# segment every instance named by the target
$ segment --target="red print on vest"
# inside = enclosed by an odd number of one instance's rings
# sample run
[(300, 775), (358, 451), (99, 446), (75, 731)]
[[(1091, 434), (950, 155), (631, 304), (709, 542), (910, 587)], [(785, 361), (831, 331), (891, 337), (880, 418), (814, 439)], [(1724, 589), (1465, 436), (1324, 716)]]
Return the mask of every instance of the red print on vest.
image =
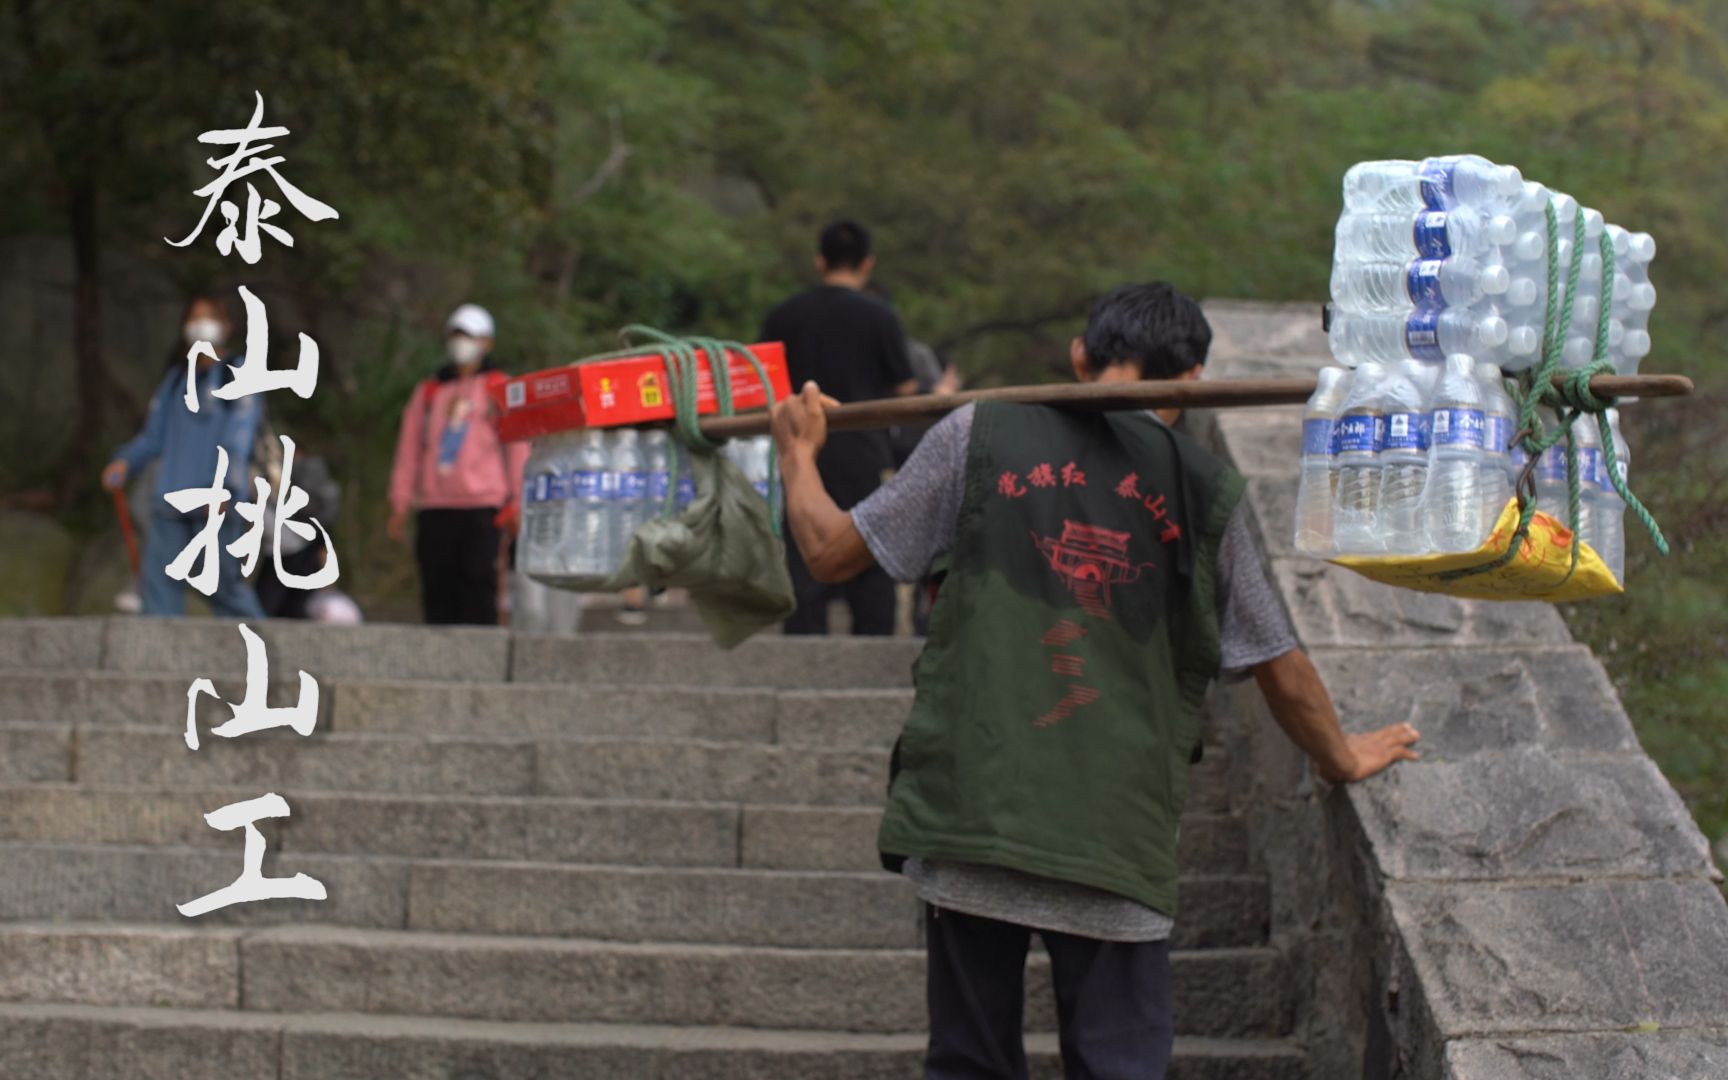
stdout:
[(1112, 586), (1137, 582), (1151, 563), (1134, 564), (1127, 557), (1127, 547), (1132, 534), (1067, 520), (1061, 539), (1040, 537), (1033, 532), (1034, 542), (1052, 569), (1074, 595), (1082, 610), (1093, 617), (1111, 619)]

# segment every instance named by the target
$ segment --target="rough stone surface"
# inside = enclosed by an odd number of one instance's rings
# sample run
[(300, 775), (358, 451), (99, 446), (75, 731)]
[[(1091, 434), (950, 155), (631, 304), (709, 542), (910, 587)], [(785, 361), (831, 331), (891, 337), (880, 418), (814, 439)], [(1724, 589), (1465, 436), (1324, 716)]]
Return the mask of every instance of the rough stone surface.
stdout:
[(1380, 647), (1392, 645), (1563, 644), (1571, 640), (1557, 612), (1550, 605), (1459, 600), (1441, 595), (1396, 588), (1369, 580), (1343, 567), (1305, 557), (1273, 558), (1270, 569), (1291, 613), (1299, 638), (1310, 648), (1333, 646)]
[(0, 783), (61, 781), (69, 778), (72, 766), (71, 728), (58, 725), (34, 725), (0, 725)]
[(294, 790), (359, 791), (386, 793), (446, 793), (454, 795), (527, 794), (533, 790), (535, 746), (530, 742), (434, 736), (417, 739), (382, 736), (347, 736), (317, 733), (305, 738), (283, 728), (232, 739), (204, 735), (198, 752), (189, 751), (175, 734), (138, 729), (90, 728), (79, 731), (78, 780), (92, 784), (180, 787), (236, 787), (279, 791), (291, 801)]
[(0, 620), (0, 669), (12, 671), (31, 671), (45, 669), (95, 669), (102, 666), (103, 642), (106, 620), (99, 618), (31, 618)]
[(788, 691), (777, 695), (776, 741), (786, 744), (834, 747), (890, 747), (899, 735), (911, 708), (913, 694), (908, 690), (846, 691)]
[(859, 874), (553, 867), (537, 864), (416, 863), (410, 873), (410, 929), (642, 940), (847, 947), (909, 947), (916, 943), (919, 921), (915, 896), (903, 882), (883, 874)]
[[(0, 673), (0, 724), (20, 721), (112, 725), (162, 726), (184, 728), (188, 687), (194, 677), (69, 670)], [(267, 684), (266, 702), (273, 707), (291, 706), (298, 702), (299, 682), (273, 679)], [(231, 714), (226, 704), (200, 695), (197, 714), (204, 728), (224, 722)], [(219, 694), (228, 704), (240, 701), (245, 690), (243, 677), (226, 676), (212, 679)], [(327, 712), (327, 682), (320, 691), (320, 713)]]
[(277, 1077), (281, 1051), (281, 1020), (240, 1013), (180, 1009), (104, 1008), (90, 1006), (21, 1004), (0, 1006), (0, 1057), (7, 1080), (69, 1080), (73, 1078), (124, 1077), (128, 1080), (233, 1080)]
[(1445, 1080), (1672, 1080), (1706, 1080), (1728, 1076), (1728, 1029), (1711, 1032), (1655, 1032), (1459, 1040), (1447, 1046)]
[[(571, 1075), (669, 1080), (791, 1080), (898, 1080), (918, 1073), (924, 1046), (923, 1036), (765, 1031), (721, 1028), (686, 1029), (613, 1025), (510, 1025), (512, 1031), (481, 1021), (398, 1021), (388, 1027), (321, 1017), (288, 1023), (283, 1034), (282, 1080), (370, 1080), (385, 1075), (404, 1080), (496, 1079)], [(1280, 1042), (1178, 1038), (1170, 1080), (1298, 1080), (1302, 1075), (1300, 1054)], [(1063, 1075), (1053, 1036), (1033, 1035), (1026, 1040), (1032, 1080), (1056, 1080)]]
[[(34, 843), (189, 846), (238, 850), (234, 835), (210, 828), (203, 816), (221, 806), (257, 796), (243, 789), (192, 789), (168, 791), (156, 789), (93, 789), (79, 784), (59, 784), (0, 787), (0, 840)], [(259, 821), (259, 831), (273, 847), (278, 845), (280, 820)], [(304, 810), (304, 796), (296, 795), (289, 806)]]
[(771, 691), (647, 686), (586, 686), (518, 684), (442, 685), (427, 682), (342, 680), (334, 684), (331, 728), (342, 732), (487, 734), (491, 733), (554, 736), (626, 735), (767, 741), (774, 739), (775, 696)]
[[(924, 957), (917, 949), (800, 949), (620, 943), (412, 933), (398, 934), (314, 928), (282, 928), (255, 932), (244, 940), (247, 1007), (282, 1012), (321, 1010), (551, 1022), (606, 1022), (894, 1032), (921, 1032), (926, 1020), (923, 997)], [(1173, 959), (1181, 1034), (1228, 1036), (1281, 1033), (1288, 1016), (1278, 955), (1267, 949), (1179, 952)], [(1028, 1030), (1056, 1030), (1047, 958), (1035, 954), (1027, 967)]]
[[(757, 806), (745, 806), (742, 811), (741, 859), (743, 866), (762, 869), (812, 869), (869, 870), (880, 866), (876, 839), (882, 811), (875, 807)], [(1233, 816), (1190, 812), (1182, 817), (1179, 836), (1178, 864), (1184, 874), (1242, 874), (1249, 869), (1248, 838), (1243, 821)]]
[(1694, 873), (1706, 854), (1704, 841), (1683, 803), (1646, 756), (1630, 754), (1585, 757), (1556, 755), (1537, 747), (1418, 762), (1349, 790), (1382, 873), (1390, 879), (1492, 880), (1593, 875), (1666, 877)]
[[(1248, 726), (1266, 723), (1258, 705), (1212, 734), (1239, 770), (1230, 803), (1245, 811), (1273, 886), (1272, 938), (1290, 957), (1309, 1076), (1408, 1080), (1629, 1077), (1694, 1080), (1724, 1074), (1721, 1032), (1728, 1029), (1728, 920), (1701, 837), (1672, 790), (1643, 754), (1604, 672), (1548, 605), (1466, 602), (1382, 587), (1341, 568), (1294, 555), (1290, 541), (1300, 409), (1236, 410), (1195, 417), (1195, 423), (1250, 480), (1247, 496), (1278, 589), (1353, 731), (1408, 719), (1421, 728), (1423, 761), (1340, 791), (1315, 782), (1305, 762), (1279, 741), (1256, 738)], [(1288, 376), (1310, 372), (1328, 360), (1316, 310), (1211, 302), (1214, 343), (1206, 377)], [(1622, 1028), (1646, 1022), (1662, 1025), (1661, 1036), (1628, 1035)]]
[(714, 801), (815, 804), (879, 805), (883, 800), (887, 778), (887, 753), (879, 750), (833, 750), (688, 741), (582, 740), (543, 743), (539, 751), (539, 791), (549, 794)]
[(1715, 1026), (1728, 999), (1728, 914), (1720, 891), (1705, 881), (1603, 881), (1560, 885), (1392, 885), (1387, 891), (1391, 920), (1403, 941), (1433, 1022), (1442, 1038), (1481, 1034), (1547, 1031), (1613, 1031), (1651, 1022), (1665, 1029)]
[(512, 679), (522, 682), (558, 682), (664, 686), (768, 686), (789, 689), (898, 688), (910, 686), (911, 665), (921, 646), (911, 639), (789, 637), (765, 635), (746, 642), (731, 651), (721, 651), (704, 637), (689, 635), (598, 635), (584, 638), (518, 637), (514, 643)]
[(102, 927), (25, 924), (0, 926), (0, 1001), (200, 1008), (233, 1008), (238, 1006), (239, 958), (236, 932), (152, 926)]
[[(357, 795), (294, 790), (289, 797), (291, 817), (259, 822), (271, 850), (333, 854), (368, 854), (407, 857), (730, 866), (738, 860), (738, 808), (717, 805), (641, 802), (604, 802), (540, 798)], [(234, 837), (205, 825), (204, 813), (258, 794), (244, 789), (91, 789), (73, 785), (0, 787), (0, 840), (97, 844), (137, 844), (234, 848)]]
[(1421, 732), (1425, 759), (1444, 760), (1529, 746), (1588, 752), (1634, 752), (1639, 745), (1601, 666), (1583, 646), (1549, 648), (1468, 648), (1409, 650), (1360, 649), (1315, 651), (1315, 661), (1325, 678), (1348, 730), (1364, 730), (1399, 721), (1413, 722)]
[[(174, 907), (230, 884), (242, 871), (241, 843), (236, 835), (231, 852), (142, 847), (0, 844), (0, 920), (182, 922)], [(404, 863), (304, 855), (265, 860), (264, 871), (268, 876), (291, 876), (301, 870), (324, 882), (329, 896), (323, 901), (293, 899), (234, 905), (199, 917), (199, 926), (248, 925), (312, 922), (385, 927), (404, 925), (406, 909)]]
[[(504, 681), (508, 676), (511, 637), (501, 629), (474, 627), (433, 627), (374, 624), (346, 627), (273, 619), (251, 627), (265, 643), (271, 672), (278, 678), (290, 677), (299, 668), (318, 678), (430, 679), (452, 681)], [(109, 624), (104, 667), (114, 671), (238, 675), (245, 672), (246, 650), (235, 621), (211, 619), (148, 620), (115, 618)]]

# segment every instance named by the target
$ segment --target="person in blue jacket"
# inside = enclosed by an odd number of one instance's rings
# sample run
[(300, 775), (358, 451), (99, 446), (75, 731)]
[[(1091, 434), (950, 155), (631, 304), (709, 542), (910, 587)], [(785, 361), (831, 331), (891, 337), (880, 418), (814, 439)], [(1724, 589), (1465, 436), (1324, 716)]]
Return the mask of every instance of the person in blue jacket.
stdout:
[[(258, 619), (265, 615), (253, 588), (241, 577), (239, 561), (225, 550), (247, 527), (232, 507), (253, 495), (248, 489), (248, 472), (262, 409), (256, 395), (225, 402), (213, 394), (229, 377), (227, 367), (202, 354), (197, 363), (198, 412), (185, 407), (186, 371), (184, 360), (171, 366), (152, 399), (143, 431), (119, 449), (101, 475), (108, 491), (122, 490), (129, 476), (160, 459), (140, 571), (139, 589), (143, 615), (172, 616), (184, 614), (186, 584), (169, 578), (165, 570), (197, 534), (207, 518), (204, 508), (182, 515), (165, 500), (165, 494), (186, 488), (210, 488), (221, 448), (227, 451), (228, 465), (223, 484), (229, 494), (221, 535), (218, 583), (208, 602), (214, 614)], [(181, 324), (185, 344), (206, 340), (232, 364), (223, 345), (233, 337), (233, 321), (224, 302), (216, 297), (201, 294), (190, 301)]]

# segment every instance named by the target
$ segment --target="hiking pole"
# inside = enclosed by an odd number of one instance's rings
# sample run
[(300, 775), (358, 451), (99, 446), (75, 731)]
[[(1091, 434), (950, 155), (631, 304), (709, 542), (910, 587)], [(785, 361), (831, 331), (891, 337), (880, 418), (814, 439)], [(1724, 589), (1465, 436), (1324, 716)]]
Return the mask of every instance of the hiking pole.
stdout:
[(117, 513), (130, 561), (132, 573), (135, 579), (139, 575), (141, 562), (139, 549), (133, 521), (127, 501), (124, 488), (116, 488), (113, 493)]
[[(1088, 411), (1254, 407), (1305, 404), (1317, 387), (1314, 377), (1293, 378), (1169, 380), (1017, 386), (863, 401), (828, 408), (827, 417), (829, 431), (865, 430), (902, 424), (932, 421), (970, 402), (991, 401), (1047, 405)], [(1589, 380), (1590, 391), (1600, 398), (1686, 396), (1694, 391), (1691, 379), (1678, 375), (1598, 375)], [(699, 423), (703, 434), (713, 439), (767, 434), (771, 427), (765, 410), (724, 417), (703, 417)], [(1562, 386), (1568, 375), (1555, 374), (1555, 386)]]

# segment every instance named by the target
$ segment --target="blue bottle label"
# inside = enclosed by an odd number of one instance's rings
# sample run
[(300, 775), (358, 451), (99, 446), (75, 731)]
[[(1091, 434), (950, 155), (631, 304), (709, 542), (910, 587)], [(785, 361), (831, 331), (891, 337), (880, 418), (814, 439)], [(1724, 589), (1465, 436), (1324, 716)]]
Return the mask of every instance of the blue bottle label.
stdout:
[(1407, 319), (1405, 331), (1406, 347), (1413, 358), (1443, 363), (1445, 356), (1439, 340), (1438, 325), (1441, 313), (1435, 310), (1413, 312)]
[(658, 470), (648, 473), (648, 498), (657, 503), (663, 503), (670, 489), (670, 472)]
[(1337, 453), (1377, 453), (1383, 447), (1386, 435), (1386, 420), (1384, 416), (1365, 414), (1354, 414), (1341, 417), (1336, 425), (1337, 441)]
[(1587, 447), (1578, 450), (1580, 476), (1583, 484), (1603, 487), (1606, 479), (1606, 472), (1601, 448)]
[(1498, 414), (1490, 414), (1486, 418), (1484, 441), (1484, 448), (1491, 453), (1501, 454), (1507, 453), (1513, 432), (1511, 417)]
[(1557, 445), (1550, 448), (1543, 453), (1537, 465), (1536, 474), (1540, 483), (1565, 485), (1567, 475), (1565, 451), (1563, 445)]
[(646, 497), (647, 489), (647, 474), (633, 470), (616, 474), (619, 478), (619, 484), (617, 497), (627, 501), (641, 501)]
[(1486, 418), (1482, 410), (1464, 408), (1442, 408), (1432, 411), (1430, 418), (1430, 438), (1435, 447), (1483, 447), (1486, 433)]
[(1450, 245), (1448, 230), (1448, 215), (1442, 211), (1424, 211), (1416, 215), (1413, 228), (1413, 241), (1416, 252), (1425, 260), (1438, 260), (1446, 258), (1453, 254)]
[(575, 497), (585, 501), (592, 501), (606, 497), (604, 478), (606, 474), (597, 470), (578, 470), (569, 475), (571, 491)]
[(1330, 456), (1335, 452), (1334, 421), (1329, 418), (1309, 418), (1304, 421), (1302, 454), (1307, 457), (1319, 457)]
[(546, 474), (530, 477), (525, 487), (525, 502), (536, 502), (547, 501), (551, 498), (552, 476)]
[(1406, 280), (1408, 294), (1413, 304), (1419, 309), (1440, 308), (1445, 306), (1447, 301), (1442, 292), (1441, 271), (1444, 264), (1444, 259), (1425, 259), (1412, 262), (1407, 269)]
[(1421, 190), (1424, 203), (1432, 209), (1446, 209), (1455, 204), (1455, 179), (1456, 163), (1443, 160), (1433, 160), (1424, 163), (1421, 173)]
[(1386, 417), (1386, 433), (1383, 445), (1384, 450), (1407, 450), (1424, 451), (1428, 449), (1427, 424), (1425, 414), (1417, 412), (1393, 412)]
[(677, 493), (677, 502), (678, 506), (684, 506), (694, 501), (697, 496), (697, 485), (694, 477), (689, 471), (685, 471), (679, 478)]

